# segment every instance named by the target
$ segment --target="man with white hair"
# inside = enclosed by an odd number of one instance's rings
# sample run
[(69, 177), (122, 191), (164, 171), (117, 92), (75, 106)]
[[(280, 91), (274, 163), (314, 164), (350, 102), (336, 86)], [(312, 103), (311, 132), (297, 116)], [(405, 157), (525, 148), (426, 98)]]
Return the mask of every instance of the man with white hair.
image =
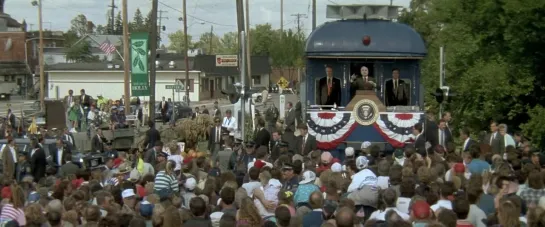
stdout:
[(369, 160), (364, 156), (359, 156), (355, 162), (355, 166), (346, 167), (351, 169), (355, 167), (359, 171), (352, 176), (352, 181), (348, 188), (347, 192), (349, 193), (348, 198), (355, 202), (355, 205), (361, 205), (373, 207), (377, 207), (378, 193), (378, 189), (377, 185), (378, 179), (376, 175), (372, 171), (367, 168), (369, 164)]

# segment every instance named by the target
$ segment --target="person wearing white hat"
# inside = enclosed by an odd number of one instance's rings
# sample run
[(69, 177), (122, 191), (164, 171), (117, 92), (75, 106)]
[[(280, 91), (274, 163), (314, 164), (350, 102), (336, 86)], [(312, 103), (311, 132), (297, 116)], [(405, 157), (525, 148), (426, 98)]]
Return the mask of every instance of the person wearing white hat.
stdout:
[(294, 200), (296, 207), (307, 206), (311, 207), (308, 204), (309, 198), (312, 193), (316, 191), (321, 193), (320, 188), (316, 185), (314, 183), (316, 179), (316, 174), (312, 171), (308, 170), (303, 173), (303, 177), (299, 184), (294, 196)]
[(195, 195), (194, 191), (197, 185), (195, 178), (191, 177), (192, 178), (187, 178), (184, 184), (185, 192), (184, 194), (183, 192), (183, 197), (184, 201), (183, 206), (188, 208), (189, 206), (189, 202), (192, 198), (196, 197), (196, 193)]
[(123, 201), (122, 213), (135, 214), (134, 207), (135, 209), (136, 201), (136, 195), (133, 189), (124, 189), (121, 194)]
[[(354, 201), (356, 205), (365, 205), (369, 206), (376, 207), (378, 198), (378, 189), (377, 185), (378, 179), (376, 175), (372, 171), (368, 169), (369, 160), (364, 156), (359, 156), (355, 162), (348, 163), (347, 170), (351, 175), (352, 181), (348, 188), (347, 192), (349, 193), (348, 198)], [(356, 173), (354, 172), (359, 171)]]
[(331, 167), (331, 171), (335, 173), (338, 172), (342, 172), (342, 165), (338, 163), (334, 163)]

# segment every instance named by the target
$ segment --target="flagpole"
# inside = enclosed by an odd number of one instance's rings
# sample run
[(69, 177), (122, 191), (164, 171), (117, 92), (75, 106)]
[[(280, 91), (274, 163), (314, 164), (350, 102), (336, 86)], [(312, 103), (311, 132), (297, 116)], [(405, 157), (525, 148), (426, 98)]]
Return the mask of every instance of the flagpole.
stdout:
[[(117, 54), (118, 54), (122, 61), (124, 61), (124, 58), (123, 57), (117, 49), (116, 47), (115, 50)], [(99, 43), (94, 39), (90, 36), (87, 37), (90, 38), (92, 41), (100, 46), (103, 45)]]

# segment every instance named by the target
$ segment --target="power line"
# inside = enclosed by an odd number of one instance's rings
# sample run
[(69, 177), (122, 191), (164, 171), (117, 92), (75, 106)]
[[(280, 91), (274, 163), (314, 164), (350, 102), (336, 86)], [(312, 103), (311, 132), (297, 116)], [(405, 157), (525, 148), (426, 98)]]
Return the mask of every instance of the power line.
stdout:
[(298, 14), (294, 14), (290, 15), (296, 17), (297, 25), (297, 31), (300, 32), (301, 30), (301, 18), (307, 18), (307, 16), (308, 15), (299, 13)]
[[(221, 23), (214, 22), (197, 17), (189, 14), (187, 14), (187, 16), (193, 18), (193, 19), (208, 23), (215, 25), (221, 26), (232, 27), (236, 27), (236, 25), (221, 24)], [(182, 11), (164, 3), (160, 1), (159, 2), (160, 4), (166, 7), (183, 14), (183, 11)], [(185, 17), (184, 19), (186, 19)]]
[(335, 4), (336, 5), (340, 5), (332, 0), (328, 0), (329, 2)]

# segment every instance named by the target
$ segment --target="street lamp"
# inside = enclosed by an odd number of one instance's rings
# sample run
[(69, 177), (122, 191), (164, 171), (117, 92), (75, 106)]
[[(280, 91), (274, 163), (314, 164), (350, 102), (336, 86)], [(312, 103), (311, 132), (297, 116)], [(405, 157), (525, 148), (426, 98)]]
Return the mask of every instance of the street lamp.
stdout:
[(45, 97), (45, 93), (44, 89), (45, 85), (44, 64), (43, 49), (44, 45), (43, 38), (43, 33), (42, 12), (42, 0), (35, 0), (31, 1), (31, 6), (37, 6), (38, 8), (39, 31), (39, 58), (40, 80), (40, 85), (39, 89), (40, 99), (40, 107), (41, 111), (45, 111), (45, 103), (44, 101)]

